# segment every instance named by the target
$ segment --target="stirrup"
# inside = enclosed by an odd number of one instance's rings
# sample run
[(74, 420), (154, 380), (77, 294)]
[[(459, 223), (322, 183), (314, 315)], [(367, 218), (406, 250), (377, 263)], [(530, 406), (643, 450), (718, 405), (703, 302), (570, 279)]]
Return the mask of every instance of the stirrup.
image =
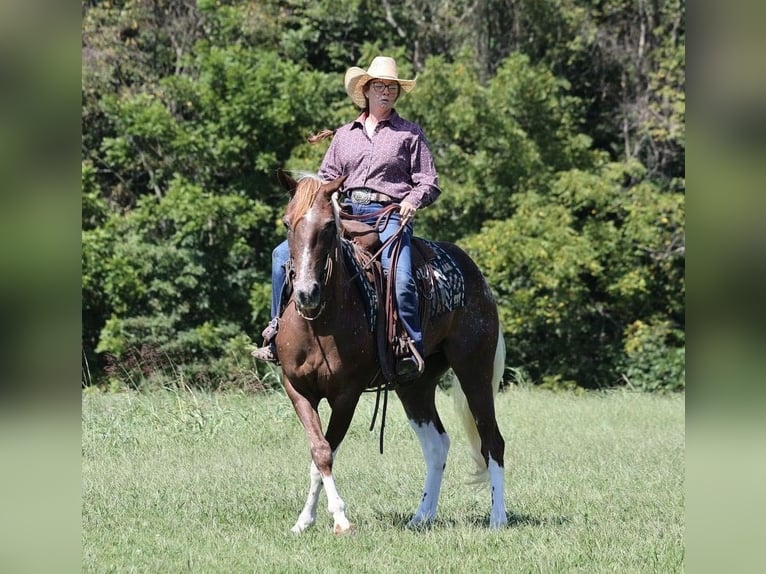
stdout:
[(419, 377), (421, 373), (417, 360), (412, 356), (408, 356), (398, 360), (396, 363), (396, 374), (398, 382), (406, 382), (411, 381)]
[(407, 346), (411, 354), (400, 358), (396, 362), (395, 369), (397, 378), (399, 382), (408, 382), (416, 379), (423, 374), (425, 367), (425, 362), (412, 340), (407, 337)]
[(274, 339), (278, 333), (279, 321), (278, 317), (271, 318), (271, 320), (262, 332), (262, 336), (264, 340), (264, 344), (270, 344)]

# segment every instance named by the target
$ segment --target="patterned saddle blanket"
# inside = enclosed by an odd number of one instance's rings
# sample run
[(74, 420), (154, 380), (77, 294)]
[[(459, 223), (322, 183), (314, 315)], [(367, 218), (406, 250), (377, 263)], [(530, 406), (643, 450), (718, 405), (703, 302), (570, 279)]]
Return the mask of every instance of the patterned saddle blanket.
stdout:
[[(413, 236), (411, 250), (413, 272), (418, 293), (421, 322), (425, 328), (427, 320), (452, 311), (465, 305), (465, 286), (463, 273), (451, 255), (435, 242)], [(356, 283), (365, 302), (365, 307), (369, 330), (373, 333), (376, 329), (379, 300), (382, 294), (378, 293), (374, 283), (355, 254), (354, 241), (343, 238), (343, 250), (347, 265), (356, 279)]]

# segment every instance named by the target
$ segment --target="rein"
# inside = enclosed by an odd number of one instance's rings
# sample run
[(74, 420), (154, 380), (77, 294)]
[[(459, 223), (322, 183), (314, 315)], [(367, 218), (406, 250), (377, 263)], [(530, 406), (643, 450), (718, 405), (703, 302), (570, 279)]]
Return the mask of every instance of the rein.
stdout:
[[(375, 253), (370, 256), (369, 260), (365, 263), (361, 263), (360, 271), (351, 277), (350, 281), (356, 279), (362, 271), (367, 271), (374, 261), (378, 259), (385, 249), (395, 242), (398, 241), (404, 230), (404, 226), (402, 224), (392, 236), (387, 239)], [(385, 227), (393, 213), (399, 210), (399, 204), (393, 204), (383, 208), (373, 214), (378, 216), (375, 225), (375, 229), (380, 229)], [(341, 228), (337, 218), (339, 217), (344, 219), (355, 220), (362, 220), (366, 218), (366, 215), (354, 215), (338, 211), (336, 214), (336, 224), (340, 231)]]
[[(384, 380), (373, 389), (368, 387), (364, 392), (376, 392), (376, 400), (369, 430), (374, 429), (381, 402), (381, 393), (383, 397), (379, 441), (379, 452), (383, 455), (384, 434), (388, 402), (388, 393), (391, 388), (391, 381)], [(343, 212), (338, 201), (339, 194), (336, 190), (332, 195), (331, 199), (337, 232), (338, 245), (343, 234), (342, 227), (342, 219), (355, 220), (364, 220), (370, 215), (355, 215)], [(379, 257), (385, 249), (399, 240), (404, 230), (405, 225), (401, 225), (394, 234), (385, 241), (377, 251), (369, 259), (366, 263), (360, 262), (360, 270), (350, 278), (349, 282), (353, 281), (364, 271), (368, 269)], [(400, 208), (398, 204), (391, 204), (374, 213), (377, 217), (375, 224), (375, 229), (382, 229), (387, 225), (393, 213), (398, 212)], [(394, 298), (394, 273), (389, 273), (387, 293), (387, 298)], [(395, 269), (398, 262), (399, 250), (397, 247), (393, 252), (392, 269)], [(380, 367), (369, 383), (372, 383), (382, 372)], [(394, 330), (393, 325), (389, 325), (388, 332), (393, 334)], [(390, 308), (389, 301), (385, 307)]]

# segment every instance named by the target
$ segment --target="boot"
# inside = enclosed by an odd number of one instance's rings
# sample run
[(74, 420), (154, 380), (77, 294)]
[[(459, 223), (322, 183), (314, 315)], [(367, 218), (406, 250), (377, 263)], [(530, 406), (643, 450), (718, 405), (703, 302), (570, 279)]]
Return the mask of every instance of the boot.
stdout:
[(266, 344), (262, 347), (254, 349), (250, 354), (257, 360), (279, 364), (275, 343), (273, 342)]
[(255, 359), (268, 362), (279, 364), (275, 342), (275, 338), (278, 332), (278, 318), (274, 317), (261, 334), (265, 342), (262, 347), (254, 349), (251, 354)]
[(408, 337), (406, 346), (411, 354), (407, 354), (397, 360), (395, 368), (398, 382), (408, 382), (418, 378), (423, 374), (425, 363), (423, 359), (423, 354), (412, 342)]
[(397, 379), (401, 382), (406, 382), (414, 380), (421, 374), (418, 363), (414, 356), (409, 356), (399, 359), (396, 363), (396, 373)]

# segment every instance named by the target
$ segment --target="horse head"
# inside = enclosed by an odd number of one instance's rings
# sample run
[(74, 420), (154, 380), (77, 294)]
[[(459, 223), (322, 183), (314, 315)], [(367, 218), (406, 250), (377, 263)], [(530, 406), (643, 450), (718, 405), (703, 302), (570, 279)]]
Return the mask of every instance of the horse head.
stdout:
[(331, 198), (345, 180), (345, 176), (330, 182), (322, 182), (317, 176), (306, 176), (296, 180), (281, 170), (277, 173), (281, 183), (289, 192), (291, 196), (283, 221), (287, 231), (287, 238), (294, 269), (293, 286), (297, 311), (307, 319), (317, 318), (323, 308), (323, 290), (330, 278), (334, 260), (340, 256), (333, 251), (339, 244), (339, 236)]

